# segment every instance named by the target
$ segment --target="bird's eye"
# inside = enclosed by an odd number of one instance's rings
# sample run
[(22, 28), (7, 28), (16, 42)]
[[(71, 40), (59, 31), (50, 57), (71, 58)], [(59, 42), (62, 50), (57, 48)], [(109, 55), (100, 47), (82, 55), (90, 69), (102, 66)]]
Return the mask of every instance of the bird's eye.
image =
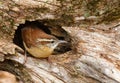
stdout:
[(54, 43), (56, 41), (51, 41), (51, 43)]

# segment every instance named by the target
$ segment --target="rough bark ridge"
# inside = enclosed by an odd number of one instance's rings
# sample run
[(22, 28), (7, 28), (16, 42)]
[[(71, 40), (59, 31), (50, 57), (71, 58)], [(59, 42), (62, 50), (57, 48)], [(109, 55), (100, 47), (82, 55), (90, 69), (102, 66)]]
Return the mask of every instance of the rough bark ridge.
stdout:
[[(18, 80), (23, 81), (23, 83), (79, 83), (120, 83), (120, 56), (119, 58), (120, 52), (120, 25), (119, 21), (120, 13), (120, 4), (119, 0), (115, 0), (111, 1), (107, 0), (12, 0), (4, 1), (6, 0), (1, 0), (0, 3), (0, 59), (0, 70), (8, 71), (16, 75)], [(29, 56), (27, 60), (26, 64), (23, 64), (24, 58), (23, 50), (19, 47), (13, 43), (14, 34), (19, 25), (25, 23), (25, 21), (37, 21), (53, 27), (57, 25), (61, 26), (64, 30), (65, 29), (69, 34), (71, 38), (72, 47), (71, 45), (72, 50), (60, 55), (51, 55), (50, 57), (51, 63), (44, 59), (37, 59), (33, 57)]]

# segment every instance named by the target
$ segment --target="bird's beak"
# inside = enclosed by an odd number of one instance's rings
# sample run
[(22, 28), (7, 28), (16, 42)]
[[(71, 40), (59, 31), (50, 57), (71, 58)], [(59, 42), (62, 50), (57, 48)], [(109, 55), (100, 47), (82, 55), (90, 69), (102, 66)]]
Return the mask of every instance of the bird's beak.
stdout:
[(68, 43), (68, 42), (64, 40), (60, 40), (59, 39), (58, 44), (63, 43)]
[(52, 48), (56, 48), (59, 44), (64, 43), (69, 43), (67, 41), (63, 40), (58, 40), (57, 42), (56, 40), (56, 44), (55, 42)]

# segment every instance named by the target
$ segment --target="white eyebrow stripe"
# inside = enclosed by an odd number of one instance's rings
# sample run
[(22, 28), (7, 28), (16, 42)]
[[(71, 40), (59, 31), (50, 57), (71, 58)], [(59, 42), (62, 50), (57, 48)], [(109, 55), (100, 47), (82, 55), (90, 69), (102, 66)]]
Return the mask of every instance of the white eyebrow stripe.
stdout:
[(37, 39), (37, 42), (44, 41), (55, 41), (52, 39)]

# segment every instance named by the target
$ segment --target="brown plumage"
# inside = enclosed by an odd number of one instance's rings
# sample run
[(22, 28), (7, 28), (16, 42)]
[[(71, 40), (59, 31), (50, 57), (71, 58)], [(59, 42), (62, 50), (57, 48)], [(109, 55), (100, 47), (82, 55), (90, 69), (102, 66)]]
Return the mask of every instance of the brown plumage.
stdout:
[(22, 29), (22, 35), (23, 43), (25, 48), (29, 53), (35, 57), (40, 58), (45, 58), (52, 54), (54, 50), (58, 45), (60, 43), (65, 43), (67, 42), (63, 40), (59, 40), (54, 36), (50, 35), (46, 33), (41, 29), (36, 26), (32, 25), (28, 26), (27, 26)]

